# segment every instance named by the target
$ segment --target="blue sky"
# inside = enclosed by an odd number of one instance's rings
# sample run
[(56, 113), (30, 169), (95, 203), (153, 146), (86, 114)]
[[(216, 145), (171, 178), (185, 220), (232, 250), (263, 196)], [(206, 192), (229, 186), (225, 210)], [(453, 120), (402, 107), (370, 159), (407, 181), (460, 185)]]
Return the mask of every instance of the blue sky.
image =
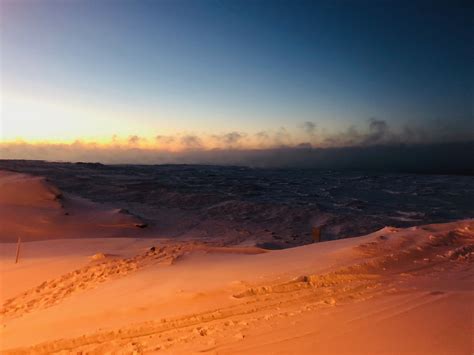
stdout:
[(468, 2), (444, 1), (207, 1), (135, 1), (107, 0), (1, 1), (2, 139), (51, 140), (102, 139), (106, 137), (136, 135), (144, 136), (185, 134), (210, 135), (236, 131), (248, 134), (285, 129), (296, 136), (305, 134), (300, 128), (305, 121), (314, 122), (321, 135), (343, 131), (352, 126), (364, 128), (370, 117), (382, 120), (395, 130), (407, 125), (434, 129), (441, 124), (462, 131), (472, 128), (473, 96), (473, 8)]

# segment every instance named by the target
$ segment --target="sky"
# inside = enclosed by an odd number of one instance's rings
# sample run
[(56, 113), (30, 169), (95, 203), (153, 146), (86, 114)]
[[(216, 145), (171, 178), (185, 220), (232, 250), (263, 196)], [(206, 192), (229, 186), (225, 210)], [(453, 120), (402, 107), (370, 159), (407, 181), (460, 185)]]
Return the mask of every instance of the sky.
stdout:
[(342, 0), (318, 1), (128, 0), (0, 0), (1, 42), (1, 144), (10, 149), (1, 156), (17, 157), (19, 148), (89, 144), (89, 148), (114, 146), (171, 151), (206, 149), (263, 149), (287, 146), (333, 147), (408, 142), (417, 143), (471, 140), (474, 134), (473, 5), (467, 1), (346, 1)]

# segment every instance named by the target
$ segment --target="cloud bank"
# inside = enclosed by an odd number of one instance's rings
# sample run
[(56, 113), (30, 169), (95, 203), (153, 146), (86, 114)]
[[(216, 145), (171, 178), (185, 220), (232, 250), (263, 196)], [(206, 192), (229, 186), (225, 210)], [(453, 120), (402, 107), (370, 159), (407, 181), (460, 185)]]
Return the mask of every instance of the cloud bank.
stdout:
[(251, 135), (238, 131), (234, 131), (218, 135), (201, 136), (193, 134), (185, 134), (172, 136), (156, 135), (152, 139), (135, 135), (124, 138), (113, 136), (109, 143), (101, 143), (76, 141), (72, 143), (35, 143), (19, 141), (0, 143), (0, 159), (29, 159), (54, 161), (89, 162), (98, 162), (110, 164), (163, 164), (167, 163), (188, 164), (244, 165), (254, 167), (295, 167), (306, 168), (367, 170), (409, 172), (474, 174), (474, 131), (469, 129), (461, 132), (445, 127), (435, 130), (406, 127), (396, 132), (390, 128), (386, 121), (372, 118), (367, 121), (366, 129), (360, 130), (353, 126), (335, 134), (321, 134), (315, 122), (304, 122), (300, 127), (303, 133), (298, 140), (284, 126), (274, 131), (261, 131)]

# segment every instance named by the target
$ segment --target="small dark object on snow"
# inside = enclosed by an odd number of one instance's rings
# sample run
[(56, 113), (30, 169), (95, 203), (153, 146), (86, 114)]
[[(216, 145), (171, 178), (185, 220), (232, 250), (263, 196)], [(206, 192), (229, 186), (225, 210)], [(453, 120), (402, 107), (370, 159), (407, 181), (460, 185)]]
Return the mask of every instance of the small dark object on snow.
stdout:
[(321, 241), (321, 228), (319, 227), (312, 227), (312, 237), (313, 243), (316, 243)]
[(135, 227), (142, 228), (142, 229), (147, 227), (148, 225), (145, 223), (139, 223), (135, 224)]

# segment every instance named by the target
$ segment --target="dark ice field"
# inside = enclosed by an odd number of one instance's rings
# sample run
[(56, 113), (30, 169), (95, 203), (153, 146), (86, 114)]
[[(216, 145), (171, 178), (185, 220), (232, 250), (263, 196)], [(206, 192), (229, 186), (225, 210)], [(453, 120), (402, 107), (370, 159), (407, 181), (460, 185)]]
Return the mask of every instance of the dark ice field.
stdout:
[(306, 169), (270, 169), (224, 166), (178, 165), (108, 165), (84, 163), (52, 163), (37, 161), (25, 161), (3, 160), (0, 164), (0, 169), (4, 169), (44, 176), (62, 191), (90, 199), (138, 216), (148, 224), (149, 235), (173, 238), (196, 239), (218, 245), (257, 245), (269, 248), (282, 248), (311, 243), (311, 227), (321, 227), (323, 241), (363, 235), (387, 226), (404, 227), (443, 222), (474, 217), (474, 176), (404, 174), (345, 171), (326, 171)]

